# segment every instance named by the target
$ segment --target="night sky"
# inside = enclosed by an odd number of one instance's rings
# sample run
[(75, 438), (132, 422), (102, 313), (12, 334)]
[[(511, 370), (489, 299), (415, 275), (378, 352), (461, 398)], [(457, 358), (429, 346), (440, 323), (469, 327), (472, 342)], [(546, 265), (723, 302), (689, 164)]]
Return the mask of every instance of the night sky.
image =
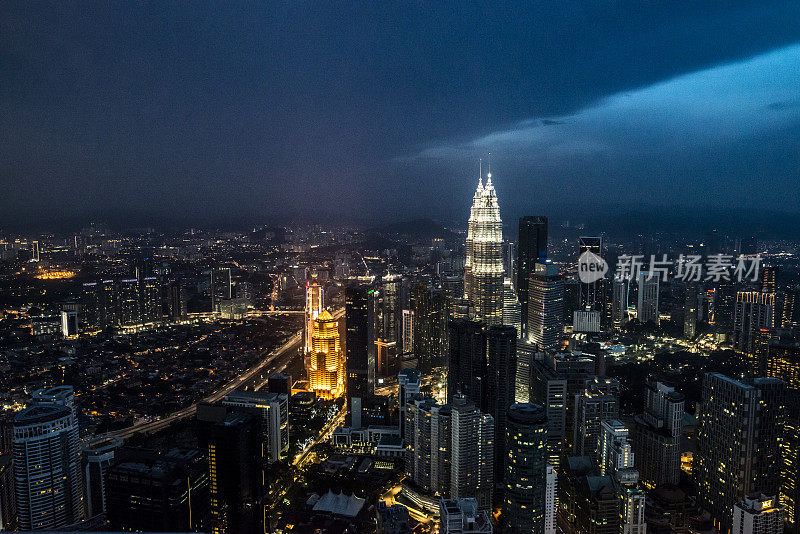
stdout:
[(800, 212), (800, 1), (752, 1), (543, 1), (501, 5), (475, 2), (318, 3), (308, 2), (5, 2), (0, 3), (0, 226), (21, 227), (39, 222), (96, 218), (157, 222), (276, 221), (296, 219), (398, 220), (421, 216), (465, 221), (478, 175), (478, 159), (491, 152), (492, 171), (504, 220), (524, 214), (581, 215), (636, 207)]

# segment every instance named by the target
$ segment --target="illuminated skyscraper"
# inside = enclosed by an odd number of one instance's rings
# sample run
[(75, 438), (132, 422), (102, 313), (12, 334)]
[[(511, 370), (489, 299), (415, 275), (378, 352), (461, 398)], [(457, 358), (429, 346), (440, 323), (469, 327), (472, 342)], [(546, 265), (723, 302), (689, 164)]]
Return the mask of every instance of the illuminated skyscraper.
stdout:
[(466, 298), (474, 305), (478, 318), (489, 326), (501, 324), (503, 304), (503, 280), (504, 276), (502, 252), (503, 245), (502, 225), (496, 193), (491, 180), (491, 173), (487, 173), (487, 184), (484, 187), (481, 176), (473, 200), (468, 226), (464, 285)]
[(778, 266), (766, 266), (762, 269), (761, 276), (761, 293), (776, 293), (777, 284)]
[(573, 431), (573, 443), (576, 454), (582, 456), (591, 456), (598, 460), (601, 425), (603, 420), (617, 418), (619, 414), (619, 382), (615, 379), (603, 377), (595, 377), (593, 381), (587, 381), (585, 390), (575, 397), (575, 417)]
[(773, 328), (774, 324), (775, 294), (750, 291), (737, 293), (734, 311), (734, 348), (739, 352), (751, 356), (756, 355), (756, 334), (761, 329)]
[(314, 328), (314, 322), (324, 309), (324, 290), (319, 284), (313, 283), (307, 283), (306, 291), (305, 326), (305, 348), (304, 352), (309, 353), (312, 349), (312, 339)]
[(557, 348), (563, 332), (564, 278), (558, 272), (557, 266), (553, 264), (536, 264), (535, 271), (530, 278), (528, 292), (528, 302), (527, 331), (528, 341), (536, 344), (540, 350), (548, 350)]
[(686, 289), (684, 327), (684, 337), (690, 339), (695, 338), (699, 312), (699, 297), (697, 287), (693, 285), (688, 285)]
[(637, 469), (640, 474), (641, 483), (649, 490), (663, 484), (678, 485), (680, 474), (680, 441), (682, 436), (684, 403), (684, 396), (673, 388), (652, 378), (648, 378), (645, 389), (645, 404), (644, 413), (635, 416), (632, 439)]
[(212, 308), (212, 312), (219, 311), (221, 301), (232, 299), (232, 284), (231, 269), (228, 267), (214, 267), (211, 272), (211, 286)]
[(400, 278), (395, 276), (384, 276), (369, 292), (368, 309), (369, 363), (371, 367), (370, 371), (377, 379), (394, 377), (400, 369), (400, 355), (398, 349), (398, 292), (400, 284)]
[(658, 275), (651, 276), (650, 280), (644, 272), (640, 272), (638, 280), (638, 296), (637, 317), (641, 323), (652, 322), (657, 326), (659, 323), (659, 295), (660, 287)]
[(785, 422), (786, 384), (776, 378), (757, 378), (745, 384), (717, 373), (707, 373), (703, 382), (702, 402), (698, 411), (697, 442), (692, 472), (698, 488), (698, 504), (710, 513), (716, 527), (723, 532), (731, 531), (735, 505), (755, 490), (771, 495), (779, 494), (781, 466), (780, 455), (781, 432)]
[(447, 294), (442, 289), (433, 289), (424, 284), (419, 284), (411, 290), (411, 305), (413, 312), (413, 326), (412, 341), (413, 352), (418, 361), (418, 368), (424, 372), (429, 372), (431, 368), (444, 365), (447, 361), (448, 333), (448, 301)]
[(505, 492), (502, 517), (506, 532), (513, 534), (544, 534), (545, 530), (547, 470), (547, 420), (545, 408), (536, 404), (514, 404), (508, 409), (505, 435), (507, 454), (504, 477)]
[[(605, 314), (606, 304), (606, 279), (602, 278), (590, 283), (581, 283), (579, 286), (579, 310), (591, 310), (600, 312), (601, 316)], [(603, 257), (605, 251), (602, 237), (598, 236), (581, 236), (579, 239), (579, 256), (588, 251), (598, 256)], [(604, 325), (607, 317), (603, 317), (603, 323)]]
[(15, 415), (13, 446), (14, 475), (19, 530), (52, 530), (63, 529), (79, 522), (85, 518), (83, 477), (81, 473), (81, 450), (78, 426), (78, 417), (74, 405), (73, 388), (64, 386), (33, 392), (31, 405)]
[(513, 288), (512, 281), (509, 277), (504, 279), (504, 303), (502, 315), (502, 324), (512, 326), (516, 329), (517, 337), (521, 337), (522, 321), (521, 304), (516, 295)]
[(338, 322), (327, 310), (323, 310), (314, 321), (310, 352), (307, 371), (311, 389), (320, 397), (330, 399), (339, 397), (344, 392), (344, 373)]

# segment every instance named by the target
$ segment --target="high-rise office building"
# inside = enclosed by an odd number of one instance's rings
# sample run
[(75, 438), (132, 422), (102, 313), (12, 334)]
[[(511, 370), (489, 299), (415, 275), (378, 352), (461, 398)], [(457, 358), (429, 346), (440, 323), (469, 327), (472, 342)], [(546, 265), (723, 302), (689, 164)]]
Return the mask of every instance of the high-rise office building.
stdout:
[[(548, 424), (547, 442), (548, 452), (548, 461), (558, 467), (561, 456), (564, 452), (567, 402), (568, 398), (567, 385), (567, 379), (543, 362), (533, 360), (531, 368), (530, 401), (541, 405), (545, 408)], [(570, 437), (573, 432), (570, 428)]]
[(153, 277), (138, 278), (139, 292), (140, 297), (139, 304), (139, 321), (142, 323), (149, 323), (158, 321), (162, 319), (162, 291), (161, 284), (158, 278)]
[(451, 423), (450, 488), (449, 495), (453, 498), (475, 498), (480, 509), (485, 510), (491, 508), (493, 500), (494, 478), (494, 421), (492, 417), (482, 412), (464, 396), (456, 396), (451, 400), (452, 418)]
[(786, 420), (783, 426), (782, 438), (780, 442), (781, 460), (780, 489), (778, 496), (779, 504), (783, 509), (788, 532), (797, 533), (800, 529), (800, 390), (796, 386), (790, 393), (788, 405), (788, 412)]
[(255, 411), (244, 408), (200, 404), (196, 416), (199, 447), (205, 452), (208, 463), (210, 515), (210, 531), (215, 534), (246, 532), (265, 532), (266, 508), (266, 463), (261, 442), (260, 419)]
[(633, 448), (635, 455), (635, 465), (639, 473), (641, 482), (648, 490), (664, 484), (678, 485), (680, 475), (680, 441), (682, 437), (684, 402), (684, 396), (672, 387), (649, 378), (646, 383), (644, 412), (634, 418), (635, 424), (633, 430)]
[(647, 530), (647, 525), (645, 519), (646, 497), (643, 491), (636, 487), (637, 473), (635, 469), (630, 468), (622, 470), (618, 475), (617, 484), (620, 502), (620, 510), (621, 530), (622, 534), (645, 534)]
[(73, 310), (61, 310), (61, 332), (63, 337), (67, 339), (73, 338), (78, 335), (78, 312)]
[[(603, 324), (606, 324), (606, 309), (607, 303), (606, 278), (600, 278), (592, 283), (579, 283), (579, 310), (583, 311), (590, 310), (600, 312), (603, 320)], [(605, 252), (602, 236), (581, 236), (579, 239), (579, 257), (588, 251), (602, 258)]]
[(528, 288), (530, 277), (535, 271), (535, 265), (538, 263), (545, 264), (547, 259), (547, 240), (548, 224), (547, 217), (541, 216), (526, 216), (519, 220), (518, 250), (516, 274), (517, 278), (517, 295), (519, 300), (522, 320), (522, 328), (521, 337), (527, 337), (528, 297)]
[(517, 340), (517, 367), (515, 381), (515, 399), (516, 403), (525, 403), (530, 402), (531, 374), (531, 369), (536, 356), (536, 346), (527, 342), (527, 340), (521, 338)]
[(307, 357), (308, 362), (307, 372), (311, 389), (321, 398), (332, 399), (341, 396), (344, 390), (344, 367), (341, 349), (338, 321), (327, 310), (323, 310), (314, 322), (310, 351)]
[(602, 421), (608, 419), (616, 419), (619, 415), (619, 382), (615, 379), (603, 377), (595, 377), (593, 381), (588, 381), (585, 390), (575, 396), (575, 415), (573, 433), (574, 454), (581, 456), (588, 456), (599, 461), (598, 455), (601, 425)]
[(124, 326), (130, 326), (159, 321), (162, 317), (162, 289), (160, 281), (154, 277), (114, 280), (106, 280), (84, 284), (82, 297), (83, 313), (83, 319), (89, 328), (102, 328)]
[(288, 426), (289, 420), (288, 395), (283, 393), (235, 391), (223, 397), (222, 405), (227, 406), (256, 409), (261, 417), (260, 426), (261, 440), (265, 462), (273, 463), (280, 460), (286, 459), (289, 447), (289, 430)]
[(401, 437), (405, 435), (405, 428), (407, 405), (414, 397), (420, 394), (421, 382), (421, 373), (416, 369), (408, 368), (400, 371), (398, 375), (398, 397), (399, 411), (400, 433)]
[(218, 311), (222, 300), (230, 300), (232, 297), (232, 276), (230, 267), (215, 267), (211, 269), (211, 290), (212, 312)]
[(776, 343), (770, 345), (766, 365), (766, 375), (780, 379), (786, 383), (788, 389), (787, 410), (787, 417), (783, 426), (782, 438), (780, 442), (781, 458), (781, 482), (778, 497), (780, 505), (784, 510), (787, 527), (789, 532), (800, 532), (800, 344), (794, 343)]
[(580, 533), (595, 534), (618, 534), (622, 531), (619, 486), (611, 476), (597, 476), (597, 465), (587, 456), (570, 456), (562, 464), (558, 479), (558, 526), (561, 531), (574, 534)]
[(629, 435), (629, 430), (622, 422), (616, 419), (604, 419), (600, 425), (600, 434), (598, 440), (598, 452), (597, 456), (601, 476), (609, 475), (615, 477), (619, 470), (627, 468), (633, 467), (634, 463), (634, 453), (631, 445), (628, 439)]
[(509, 278), (504, 278), (504, 298), (502, 320), (502, 324), (511, 326), (516, 329), (518, 338), (521, 334), (521, 305), (514, 291), (512, 284), (512, 280)]
[(657, 325), (659, 324), (659, 302), (660, 280), (657, 274), (648, 279), (648, 273), (640, 272), (638, 279), (638, 295), (637, 316), (638, 320), (642, 323), (652, 322)]
[(772, 328), (775, 304), (775, 293), (765, 293), (753, 291), (737, 292), (735, 301), (733, 330), (734, 334), (734, 347), (738, 352), (755, 358), (756, 350), (756, 335), (759, 330)]
[(686, 293), (684, 309), (684, 337), (688, 339), (693, 339), (697, 332), (697, 325), (699, 318), (699, 308), (700, 304), (699, 299), (698, 288), (693, 285), (688, 285), (686, 288)]
[(176, 279), (168, 283), (165, 288), (166, 294), (166, 304), (168, 317), (172, 320), (178, 320), (186, 314), (185, 304), (183, 300), (182, 286), (181, 281)]
[(613, 479), (619, 498), (620, 517), (622, 534), (644, 534), (647, 527), (645, 521), (645, 494), (637, 488), (638, 480), (638, 473), (634, 466), (634, 454), (628, 438), (629, 430), (621, 421), (614, 419), (609, 419), (602, 422), (600, 435), (598, 456), (601, 476), (608, 476)]
[(545, 534), (547, 477), (547, 419), (545, 409), (538, 404), (514, 404), (508, 409), (505, 433), (506, 450), (504, 478), (504, 494), (502, 512), (504, 531), (510, 534)]
[(0, 452), (0, 531), (13, 531), (17, 529), (17, 521), (14, 491), (14, 478), (12, 458), (12, 454), (9, 452), (4, 453)]
[(292, 377), (287, 373), (281, 372), (273, 374), (268, 377), (267, 390), (270, 393), (284, 394), (291, 397), (292, 391)]
[(428, 373), (432, 368), (442, 366), (447, 363), (449, 304), (446, 292), (441, 289), (433, 289), (421, 283), (415, 286), (411, 292), (411, 307), (414, 314), (413, 329), (413, 352), (418, 361), (418, 368), (423, 372)]
[(494, 418), (495, 434), (494, 442), (495, 446), (494, 456), (495, 460), (494, 472), (498, 482), (502, 482), (504, 461), (506, 454), (506, 415), (509, 407), (515, 403), (515, 377), (517, 364), (516, 355), (517, 331), (513, 327), (506, 325), (489, 327), (487, 334), (488, 356), (488, 413)]
[(528, 292), (528, 300), (527, 333), (529, 342), (535, 343), (540, 350), (550, 350), (558, 347), (563, 331), (564, 317), (563, 310), (564, 288), (563, 276), (558, 273), (557, 267), (553, 264), (536, 264), (534, 272), (530, 278)]
[(778, 266), (764, 266), (761, 271), (760, 282), (760, 290), (764, 293), (776, 293), (777, 289)]
[(734, 513), (732, 529), (732, 534), (780, 534), (784, 532), (783, 510), (775, 497), (756, 493), (748, 496), (734, 506)]
[(16, 531), (17, 523), (14, 489), (13, 455), (14, 417), (13, 412), (0, 411), (0, 531)]
[(556, 518), (557, 514), (557, 473), (552, 465), (548, 464), (546, 468), (545, 510), (545, 523), (544, 534), (555, 534), (557, 530)]
[(107, 435), (95, 438), (83, 447), (83, 463), (84, 467), (85, 495), (87, 518), (92, 518), (107, 512), (107, 477), (109, 469), (114, 463), (117, 452), (122, 445), (122, 440), (115, 436)]
[(797, 299), (797, 293), (793, 291), (786, 291), (783, 296), (783, 303), (781, 313), (782, 314), (781, 321), (781, 327), (787, 329), (797, 328), (799, 321), (797, 315), (797, 307), (796, 303)]
[(693, 473), (698, 489), (698, 504), (711, 513), (715, 526), (724, 533), (731, 530), (735, 504), (756, 491), (777, 495), (780, 484), (780, 433), (785, 417), (785, 384), (778, 379), (770, 378), (755, 379), (748, 383), (739, 382), (718, 373), (707, 373), (703, 383), (702, 402), (698, 411), (697, 442), (693, 465)]
[(118, 295), (117, 299), (119, 321), (122, 326), (132, 326), (141, 323), (141, 294), (138, 280), (134, 278), (132, 279), (123, 279), (118, 281), (117, 286), (117, 291)]
[(620, 280), (614, 279), (612, 283), (612, 327), (619, 328), (628, 321), (628, 302), (630, 290), (630, 280)]
[(489, 173), (484, 187), (481, 176), (473, 200), (469, 221), (466, 243), (466, 257), (464, 282), (466, 298), (474, 305), (478, 319), (489, 326), (501, 324), (503, 303), (503, 267), (502, 248), (503, 244), (502, 225), (496, 193)]
[(402, 338), (402, 354), (404, 355), (413, 354), (414, 344), (413, 340), (414, 328), (414, 311), (410, 309), (402, 309), (402, 330), (401, 334)]
[(34, 393), (33, 404), (15, 416), (13, 450), (16, 504), (19, 530), (51, 530), (62, 529), (78, 523), (85, 518), (83, 478), (81, 471), (81, 450), (78, 431), (77, 414), (74, 407), (72, 388), (65, 387)]
[(492, 417), (479, 411), (474, 404), (461, 395), (456, 395), (448, 405), (439, 405), (432, 399), (416, 398), (407, 404), (405, 431), (406, 455), (406, 474), (419, 487), (431, 495), (437, 493), (449, 498), (475, 498), (481, 511), (490, 509), (492, 502), (494, 454), (494, 422)]
[(369, 295), (367, 287), (363, 285), (350, 285), (345, 288), (346, 357), (347, 389), (348, 398), (364, 398), (374, 393), (374, 375), (370, 376), (369, 371), (375, 367), (369, 365), (368, 310)]
[(447, 380), (447, 397), (450, 401), (456, 394), (462, 394), (484, 411), (488, 409), (487, 396), (487, 376), (486, 333), (482, 323), (461, 319), (449, 322), (449, 354)]
[(573, 438), (576, 407), (576, 396), (584, 392), (587, 380), (595, 375), (595, 361), (587, 356), (579, 353), (558, 353), (547, 357), (542, 361), (534, 361), (531, 365), (530, 396), (531, 402), (543, 405), (547, 411), (549, 429), (548, 436), (550, 455), (550, 463), (558, 469), (562, 455), (566, 452), (571, 452), (574, 448)]
[(714, 324), (724, 332), (729, 333), (733, 333), (734, 329), (734, 314), (736, 306), (737, 294), (738, 293), (735, 281), (727, 281), (723, 280), (717, 283), (714, 306)]
[(207, 532), (209, 527), (208, 520), (209, 492), (209, 471), (205, 456), (196, 450), (176, 449), (163, 453), (144, 450), (120, 450), (121, 459), (107, 470), (106, 484), (107, 500), (107, 516), (110, 530), (121, 532)]
[(369, 362), (374, 364), (376, 379), (384, 379), (394, 377), (400, 369), (400, 348), (398, 347), (399, 301), (400, 277), (386, 276), (375, 284), (369, 293), (368, 312), (368, 333), (370, 342), (368, 348), (371, 352)]
[(314, 324), (317, 318), (324, 309), (324, 290), (322, 286), (316, 283), (307, 282), (306, 287), (305, 324), (305, 348), (304, 353), (312, 352), (312, 337), (314, 333)]

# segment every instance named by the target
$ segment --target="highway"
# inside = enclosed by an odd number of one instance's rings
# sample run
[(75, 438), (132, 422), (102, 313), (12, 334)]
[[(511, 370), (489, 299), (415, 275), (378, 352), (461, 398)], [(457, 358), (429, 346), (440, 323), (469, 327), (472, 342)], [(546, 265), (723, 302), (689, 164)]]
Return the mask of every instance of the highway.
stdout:
[[(303, 332), (301, 329), (280, 347), (269, 352), (264, 351), (265, 357), (258, 363), (239, 375), (217, 391), (196, 403), (172, 413), (158, 420), (142, 423), (111, 433), (123, 439), (127, 439), (138, 433), (151, 434), (163, 430), (175, 422), (188, 417), (193, 417), (199, 404), (203, 402), (215, 402), (237, 389), (242, 388), (257, 390), (267, 382), (269, 376), (286, 368), (292, 357), (299, 355), (299, 351), (303, 338)], [(344, 314), (344, 310), (339, 310), (333, 314), (335, 318), (340, 319)]]

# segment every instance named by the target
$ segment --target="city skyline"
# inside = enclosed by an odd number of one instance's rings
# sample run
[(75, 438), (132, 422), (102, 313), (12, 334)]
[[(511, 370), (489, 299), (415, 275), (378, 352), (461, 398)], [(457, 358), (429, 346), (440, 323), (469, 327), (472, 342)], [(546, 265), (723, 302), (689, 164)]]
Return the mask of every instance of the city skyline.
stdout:
[(0, 531), (251, 534), (800, 534), (800, 3), (784, 0), (717, 2), (614, 0), (513, 4), (483, 2), (267, 3), (193, 2), (35, 3), (10, 0), (0, 5), (0, 121), (5, 131), (0, 153)]

